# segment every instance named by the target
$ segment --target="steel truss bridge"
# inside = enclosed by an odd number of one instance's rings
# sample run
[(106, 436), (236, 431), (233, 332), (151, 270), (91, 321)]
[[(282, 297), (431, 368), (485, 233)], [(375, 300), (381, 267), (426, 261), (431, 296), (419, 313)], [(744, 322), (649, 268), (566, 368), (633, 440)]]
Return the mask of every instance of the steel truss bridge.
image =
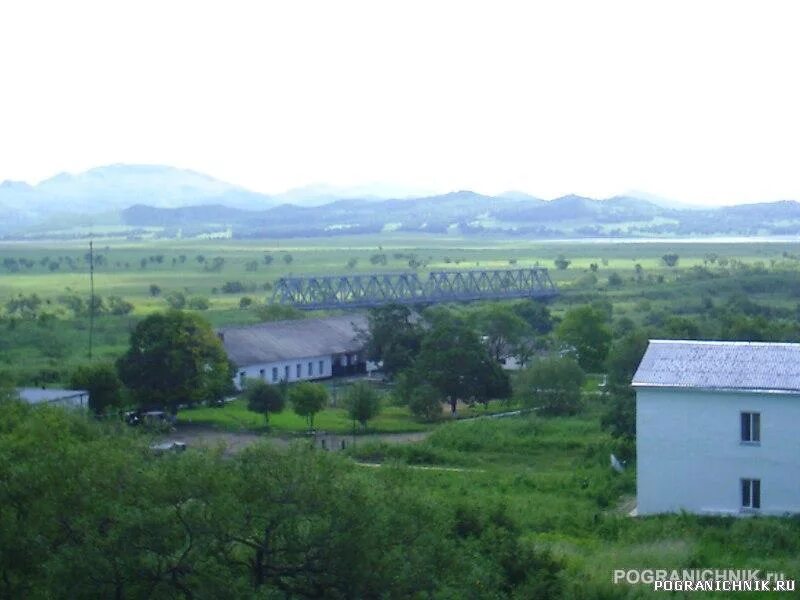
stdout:
[(430, 272), (427, 279), (420, 279), (417, 273), (407, 272), (295, 277), (281, 277), (274, 286), (273, 302), (305, 310), (374, 307), (389, 304), (427, 304), (447, 302), (466, 302), (479, 300), (525, 298), (544, 299), (556, 296), (558, 292), (544, 267), (486, 270), (440, 271)]

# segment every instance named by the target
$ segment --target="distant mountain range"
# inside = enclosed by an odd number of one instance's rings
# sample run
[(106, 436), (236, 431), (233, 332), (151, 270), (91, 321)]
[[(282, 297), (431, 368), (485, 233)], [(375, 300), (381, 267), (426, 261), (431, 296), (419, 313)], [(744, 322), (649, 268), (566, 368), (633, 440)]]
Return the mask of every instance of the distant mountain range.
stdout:
[(706, 235), (800, 235), (800, 204), (790, 201), (711, 208), (696, 208), (630, 195), (600, 200), (572, 195), (546, 201), (515, 190), (491, 197), (468, 191), (415, 197), (411, 191), (374, 184), (343, 190), (327, 186), (310, 186), (270, 197), (191, 171), (152, 165), (113, 165), (93, 169), (77, 175), (60, 174), (35, 186), (13, 181), (0, 182), (0, 235), (9, 238), (81, 237), (89, 234), (89, 227), (95, 235), (185, 237), (220, 233), (239, 238), (318, 236), (399, 231), (459, 235), (494, 235), (542, 238), (577, 237), (660, 237)]

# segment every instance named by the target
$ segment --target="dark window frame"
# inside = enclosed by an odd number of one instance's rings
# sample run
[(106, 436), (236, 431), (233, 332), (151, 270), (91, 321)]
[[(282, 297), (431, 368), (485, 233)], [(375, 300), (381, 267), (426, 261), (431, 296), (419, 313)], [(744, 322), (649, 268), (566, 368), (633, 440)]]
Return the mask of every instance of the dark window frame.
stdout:
[(761, 480), (753, 478), (743, 478), (740, 480), (741, 492), (741, 506), (743, 510), (757, 510), (761, 508)]
[(740, 441), (745, 444), (759, 445), (761, 441), (760, 413), (752, 411), (742, 411), (740, 414)]

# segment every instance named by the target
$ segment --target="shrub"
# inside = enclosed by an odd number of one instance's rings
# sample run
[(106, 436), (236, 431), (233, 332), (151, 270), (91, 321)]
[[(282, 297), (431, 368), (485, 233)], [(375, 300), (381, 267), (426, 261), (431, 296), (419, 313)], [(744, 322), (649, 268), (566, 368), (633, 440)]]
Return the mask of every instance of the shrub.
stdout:
[(223, 284), (221, 289), (223, 293), (240, 293), (245, 291), (245, 285), (240, 281), (228, 281)]
[(344, 400), (344, 405), (351, 419), (360, 423), (362, 428), (366, 428), (367, 422), (378, 414), (380, 410), (380, 397), (376, 390), (369, 384), (363, 381), (353, 384), (347, 391)]
[(200, 296), (194, 296), (188, 300), (188, 308), (196, 310), (206, 310), (209, 308), (210, 304), (208, 299), (204, 297)]
[(428, 384), (423, 384), (413, 389), (409, 397), (408, 403), (410, 412), (419, 419), (426, 421), (431, 421), (439, 419), (442, 413), (442, 404), (439, 392), (432, 386)]
[(184, 293), (179, 291), (169, 293), (165, 299), (168, 304), (170, 308), (178, 310), (183, 309), (186, 305), (186, 297)]
[(123, 316), (132, 312), (134, 308), (134, 305), (120, 297), (116, 296), (108, 296), (109, 311), (112, 315)]
[(583, 371), (574, 359), (567, 357), (551, 357), (537, 361), (520, 374), (517, 390), (517, 396), (524, 405), (530, 407), (538, 407), (542, 415), (566, 415), (578, 413), (581, 406), (581, 387), (586, 379)]

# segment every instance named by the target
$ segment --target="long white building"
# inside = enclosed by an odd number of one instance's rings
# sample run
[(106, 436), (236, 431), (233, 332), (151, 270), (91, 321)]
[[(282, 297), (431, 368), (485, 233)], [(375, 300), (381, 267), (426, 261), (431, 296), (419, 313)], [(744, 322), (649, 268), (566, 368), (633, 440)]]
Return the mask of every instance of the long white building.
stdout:
[(251, 326), (222, 328), (218, 330), (218, 334), (229, 357), (238, 369), (234, 381), (237, 389), (243, 389), (247, 379), (260, 379), (268, 383), (291, 382), (321, 379), (339, 375), (348, 375), (365, 372), (367, 366), (363, 349), (365, 341), (363, 335), (368, 327), (366, 316), (358, 314), (324, 318), (269, 322)]
[(636, 392), (637, 458), (637, 511), (639, 515), (683, 511), (701, 514), (762, 514), (781, 515), (800, 512), (800, 344), (652, 340), (633, 379)]

